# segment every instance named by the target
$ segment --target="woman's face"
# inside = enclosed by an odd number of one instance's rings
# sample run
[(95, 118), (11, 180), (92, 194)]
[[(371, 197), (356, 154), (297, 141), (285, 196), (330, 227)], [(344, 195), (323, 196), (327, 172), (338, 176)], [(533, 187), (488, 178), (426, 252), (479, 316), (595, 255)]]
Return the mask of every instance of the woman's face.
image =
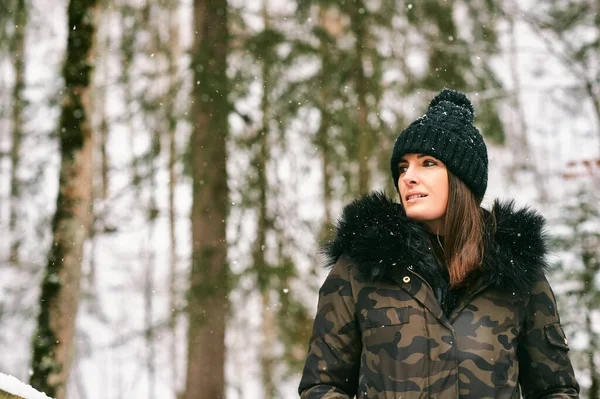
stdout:
[(449, 188), (447, 168), (442, 162), (431, 156), (423, 154), (405, 154), (399, 163), (399, 178), (398, 185), (402, 203), (407, 215), (410, 219), (423, 224), (433, 233), (438, 233), (442, 231), (444, 218), (448, 200)]

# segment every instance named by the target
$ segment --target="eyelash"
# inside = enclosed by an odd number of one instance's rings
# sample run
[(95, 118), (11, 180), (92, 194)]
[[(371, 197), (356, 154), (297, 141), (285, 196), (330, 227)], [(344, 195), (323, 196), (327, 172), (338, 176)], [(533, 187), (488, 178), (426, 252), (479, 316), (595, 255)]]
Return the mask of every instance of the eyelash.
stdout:
[[(427, 159), (423, 161), (423, 165), (427, 167), (431, 166), (435, 166), (436, 164), (433, 160)], [(406, 170), (402, 170), (408, 167), (405, 166), (403, 165), (401, 166), (399, 166), (399, 174), (403, 174)], [(431, 163), (431, 165), (426, 165), (426, 163)]]

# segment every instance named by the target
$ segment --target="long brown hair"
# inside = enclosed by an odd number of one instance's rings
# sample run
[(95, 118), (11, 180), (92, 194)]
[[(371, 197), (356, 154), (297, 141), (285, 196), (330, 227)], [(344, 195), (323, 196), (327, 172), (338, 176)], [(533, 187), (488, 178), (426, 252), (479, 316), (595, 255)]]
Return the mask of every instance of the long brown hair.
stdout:
[(449, 272), (450, 286), (454, 288), (460, 285), (471, 271), (481, 266), (484, 255), (484, 243), (485, 227), (484, 210), (480, 207), (481, 199), (475, 197), (471, 190), (457, 177), (448, 171), (449, 194), (444, 221), (443, 260)]

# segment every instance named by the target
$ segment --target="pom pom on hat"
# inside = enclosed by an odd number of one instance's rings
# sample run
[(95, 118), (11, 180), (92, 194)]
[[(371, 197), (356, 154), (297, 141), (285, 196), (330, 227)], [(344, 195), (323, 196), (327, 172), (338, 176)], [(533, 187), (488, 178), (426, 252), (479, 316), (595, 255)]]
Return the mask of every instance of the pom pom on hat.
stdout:
[(473, 106), (469, 99), (468, 99), (464, 93), (459, 92), (446, 88), (445, 88), (430, 101), (428, 109), (429, 110), (444, 101), (454, 104), (469, 111), (470, 115), (470, 122), (472, 123), (474, 119), (475, 113)]

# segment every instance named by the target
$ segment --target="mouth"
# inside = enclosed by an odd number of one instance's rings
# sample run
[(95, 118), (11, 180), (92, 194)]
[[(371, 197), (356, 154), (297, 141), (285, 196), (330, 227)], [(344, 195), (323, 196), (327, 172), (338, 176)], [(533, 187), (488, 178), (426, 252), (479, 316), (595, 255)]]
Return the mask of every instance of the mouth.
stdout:
[(406, 201), (409, 202), (414, 202), (418, 201), (423, 198), (427, 197), (427, 195), (425, 194), (411, 194), (406, 197)]

